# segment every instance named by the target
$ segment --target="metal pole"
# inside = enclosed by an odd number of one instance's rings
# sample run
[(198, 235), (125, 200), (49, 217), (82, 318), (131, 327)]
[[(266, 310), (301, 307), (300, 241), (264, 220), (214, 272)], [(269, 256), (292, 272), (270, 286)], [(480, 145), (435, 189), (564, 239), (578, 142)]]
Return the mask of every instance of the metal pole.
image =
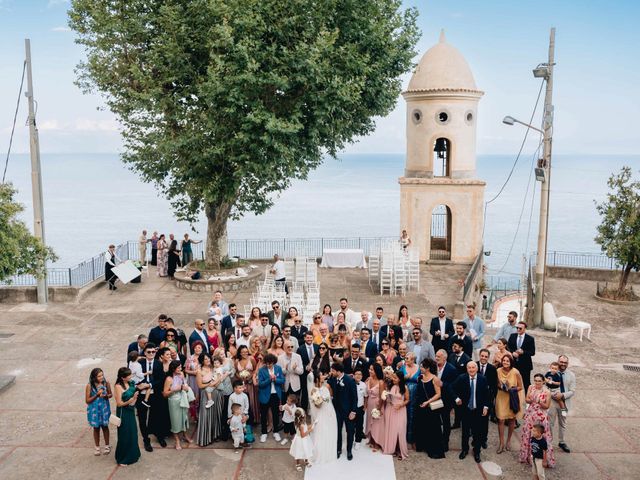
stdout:
[(542, 326), (543, 318), (544, 290), (545, 284), (549, 208), (552, 140), (553, 116), (552, 94), (553, 84), (554, 55), (555, 41), (555, 28), (551, 28), (550, 35), (548, 61), (548, 75), (546, 82), (543, 128), (544, 133), (543, 156), (545, 179), (542, 183), (541, 188), (540, 213), (538, 240), (538, 260), (536, 264), (535, 279), (536, 289), (534, 307), (534, 326)]
[[(45, 236), (43, 202), (42, 185), (40, 162), (40, 153), (38, 133), (36, 123), (33, 90), (30, 39), (25, 39), (27, 83), (27, 90), (25, 94), (28, 100), (28, 112), (29, 110), (28, 122), (30, 134), (30, 149), (33, 204), (34, 224), (34, 236), (39, 239), (45, 245)], [(42, 275), (37, 276), (37, 300), (38, 304), (46, 304), (48, 300), (48, 296), (46, 272), (46, 263)]]

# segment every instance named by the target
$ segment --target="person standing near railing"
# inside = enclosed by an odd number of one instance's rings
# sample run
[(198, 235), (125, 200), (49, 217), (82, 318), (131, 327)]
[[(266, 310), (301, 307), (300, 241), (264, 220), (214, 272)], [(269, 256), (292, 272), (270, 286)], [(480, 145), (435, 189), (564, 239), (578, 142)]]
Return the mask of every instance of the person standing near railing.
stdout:
[(182, 266), (186, 267), (188, 263), (192, 262), (193, 258), (192, 245), (202, 243), (202, 240), (198, 241), (190, 239), (188, 234), (184, 233), (184, 239), (181, 243), (182, 261)]
[(143, 230), (138, 240), (139, 260), (142, 265), (146, 265), (147, 243), (151, 241), (147, 239), (147, 231)]
[(152, 236), (150, 240), (151, 246), (151, 260), (150, 264), (154, 266), (158, 265), (157, 264), (157, 244), (159, 239), (157, 231), (154, 231)]
[(104, 253), (105, 259), (105, 280), (109, 286), (109, 290), (113, 291), (117, 290), (115, 283), (118, 277), (111, 270), (121, 261), (116, 255), (115, 249), (115, 245), (110, 244), (107, 251)]

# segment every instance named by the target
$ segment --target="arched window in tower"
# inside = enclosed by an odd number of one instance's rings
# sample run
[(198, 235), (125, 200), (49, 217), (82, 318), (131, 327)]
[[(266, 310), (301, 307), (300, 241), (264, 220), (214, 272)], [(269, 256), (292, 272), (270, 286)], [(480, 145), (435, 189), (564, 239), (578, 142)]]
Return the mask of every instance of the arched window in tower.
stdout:
[(448, 139), (440, 137), (436, 139), (434, 146), (434, 157), (433, 159), (434, 177), (450, 177), (450, 161), (451, 143)]
[(452, 217), (450, 208), (443, 204), (435, 207), (432, 213), (430, 237), (430, 253), (429, 258), (432, 260), (451, 260), (451, 235)]

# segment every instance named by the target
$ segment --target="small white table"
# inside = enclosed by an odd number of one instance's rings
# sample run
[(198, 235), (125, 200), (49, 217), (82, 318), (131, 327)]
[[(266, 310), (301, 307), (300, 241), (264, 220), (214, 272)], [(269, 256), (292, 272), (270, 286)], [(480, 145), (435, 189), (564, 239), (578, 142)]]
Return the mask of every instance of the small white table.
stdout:
[(363, 249), (324, 249), (322, 259), (320, 266), (322, 268), (365, 268), (367, 267)]

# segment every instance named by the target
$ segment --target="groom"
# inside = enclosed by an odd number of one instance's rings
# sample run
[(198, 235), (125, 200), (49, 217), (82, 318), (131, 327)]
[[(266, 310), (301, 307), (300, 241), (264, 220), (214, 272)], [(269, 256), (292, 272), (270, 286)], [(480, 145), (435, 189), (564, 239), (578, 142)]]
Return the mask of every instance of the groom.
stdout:
[(331, 377), (328, 382), (333, 392), (333, 403), (336, 414), (338, 427), (337, 450), (337, 457), (339, 458), (342, 452), (342, 429), (344, 423), (347, 434), (347, 460), (353, 460), (352, 449), (355, 431), (355, 422), (357, 407), (357, 389), (354, 381), (351, 377), (344, 375), (344, 368), (342, 364), (336, 362), (331, 367)]

